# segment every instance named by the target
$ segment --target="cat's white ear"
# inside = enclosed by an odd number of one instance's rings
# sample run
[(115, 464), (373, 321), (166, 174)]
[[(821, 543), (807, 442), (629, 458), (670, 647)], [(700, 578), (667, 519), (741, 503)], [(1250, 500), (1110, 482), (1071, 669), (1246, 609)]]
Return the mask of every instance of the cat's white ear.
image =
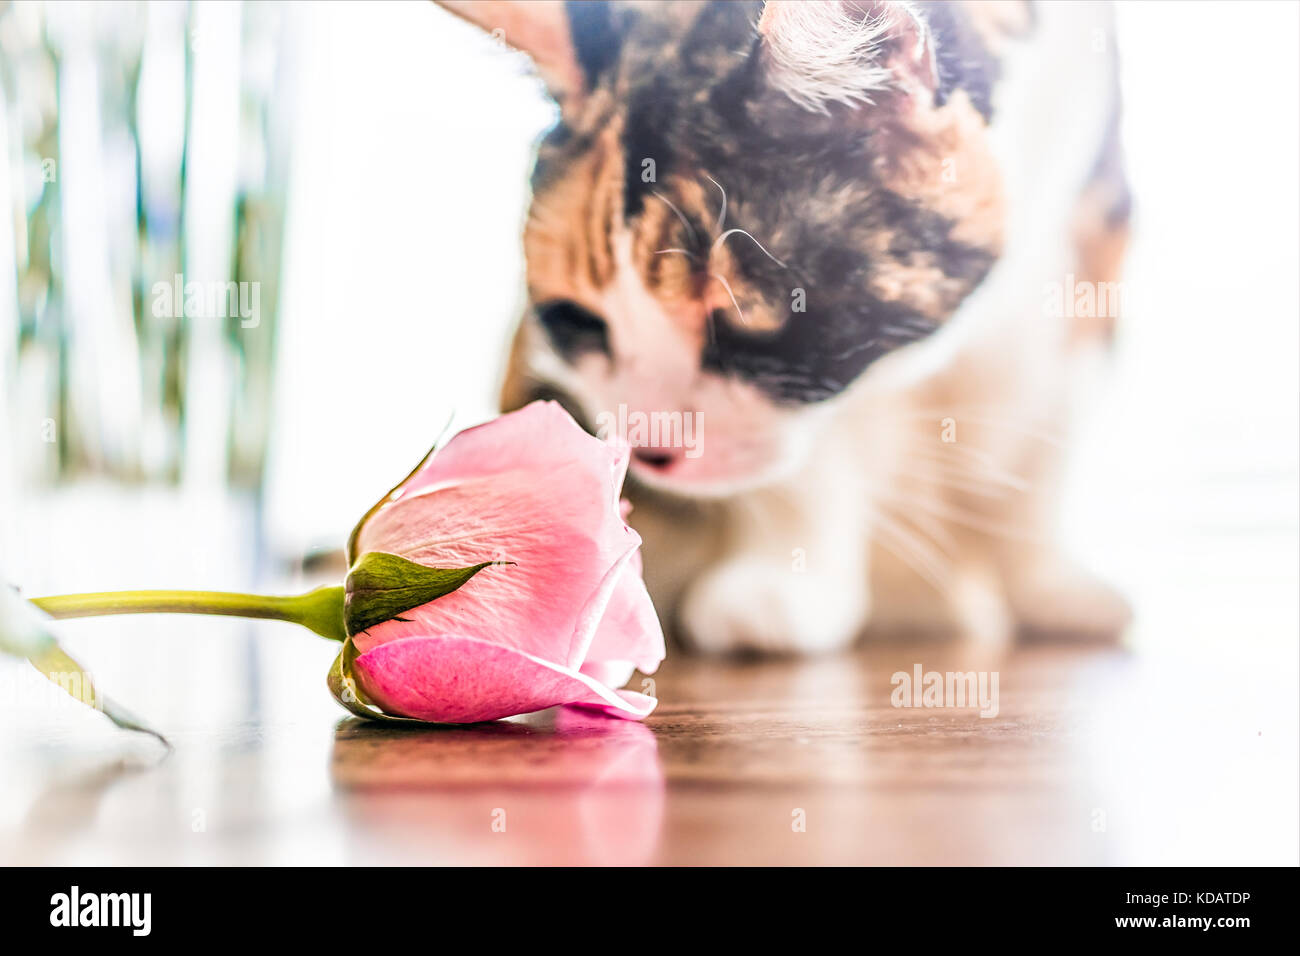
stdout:
[(767, 82), (805, 109), (826, 114), (831, 103), (852, 106), (875, 102), (878, 96), (893, 92), (929, 100), (938, 84), (937, 65), (933, 39), (921, 13), (910, 3), (899, 0), (768, 0), (757, 26), (762, 37)]
[(437, 0), (439, 5), (465, 20), (476, 25), (503, 43), (529, 55), (548, 89), (564, 109), (584, 93), (584, 75), (576, 52), (570, 20), (565, 3), (559, 0)]

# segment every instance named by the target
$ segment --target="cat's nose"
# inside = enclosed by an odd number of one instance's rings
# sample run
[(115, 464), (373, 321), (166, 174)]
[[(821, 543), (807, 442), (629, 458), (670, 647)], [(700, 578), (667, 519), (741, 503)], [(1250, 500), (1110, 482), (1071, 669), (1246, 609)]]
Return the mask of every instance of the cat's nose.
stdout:
[(676, 449), (660, 447), (637, 447), (632, 450), (633, 457), (643, 465), (658, 471), (668, 470), (678, 459), (679, 455)]

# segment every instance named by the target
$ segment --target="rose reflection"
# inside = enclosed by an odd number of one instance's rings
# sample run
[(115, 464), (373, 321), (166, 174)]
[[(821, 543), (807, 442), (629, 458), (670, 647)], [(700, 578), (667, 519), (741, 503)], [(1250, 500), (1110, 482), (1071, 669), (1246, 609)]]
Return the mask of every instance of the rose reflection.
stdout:
[(447, 864), (638, 865), (652, 862), (658, 850), (664, 810), (664, 776), (654, 735), (645, 725), (575, 708), (563, 707), (522, 718), (461, 727), (393, 728), (349, 718), (337, 726), (330, 769), (353, 841), (348, 849), (351, 862), (372, 865), (411, 863)]

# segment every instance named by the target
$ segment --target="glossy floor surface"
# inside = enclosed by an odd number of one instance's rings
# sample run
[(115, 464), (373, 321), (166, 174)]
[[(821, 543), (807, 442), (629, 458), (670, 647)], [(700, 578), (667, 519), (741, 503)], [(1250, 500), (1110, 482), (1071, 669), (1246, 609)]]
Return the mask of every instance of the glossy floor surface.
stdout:
[[(994, 650), (915, 644), (816, 660), (733, 663), (676, 657), (653, 680), (662, 706), (644, 725), (563, 709), (520, 720), (450, 730), (398, 731), (340, 717), (318, 679), (278, 682), (279, 693), (247, 695), (245, 715), (231, 712), (216, 695), (182, 694), (164, 725), (176, 745), (170, 757), (146, 738), (115, 731), (96, 715), (51, 704), (21, 680), (32, 696), (1, 738), (0, 863), (364, 864), (445, 863), (609, 864), (830, 863), (1297, 863), (1294, 676), (1244, 662), (1198, 667), (1112, 650), (1040, 647)], [(896, 706), (917, 666), (925, 672), (970, 672), (986, 674), (982, 698), (957, 707)], [(273, 646), (299, 660), (324, 649), (279, 629)]]

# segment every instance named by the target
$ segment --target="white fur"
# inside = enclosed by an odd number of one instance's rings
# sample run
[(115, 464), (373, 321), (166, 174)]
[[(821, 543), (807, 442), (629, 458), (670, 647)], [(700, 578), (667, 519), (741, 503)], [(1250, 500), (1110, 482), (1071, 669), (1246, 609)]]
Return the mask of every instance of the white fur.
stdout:
[(897, 85), (897, 77), (885, 61), (885, 42), (903, 35), (915, 38), (913, 55), (918, 59), (925, 56), (925, 28), (908, 3), (894, 3), (872, 16), (852, 4), (780, 1), (767, 4), (760, 26), (764, 33), (769, 81), (805, 109), (828, 115), (831, 102), (849, 105), (872, 102), (871, 95)]

